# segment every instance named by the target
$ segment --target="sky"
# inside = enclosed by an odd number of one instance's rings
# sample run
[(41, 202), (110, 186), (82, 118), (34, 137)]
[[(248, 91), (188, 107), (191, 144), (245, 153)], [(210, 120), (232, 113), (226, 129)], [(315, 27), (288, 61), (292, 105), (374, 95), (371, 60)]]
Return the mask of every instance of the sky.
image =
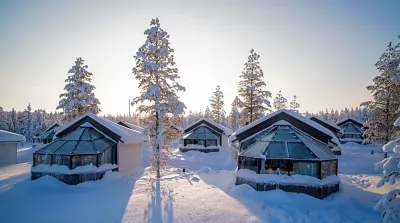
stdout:
[(320, 110), (340, 109), (357, 106), (364, 101), (371, 100), (371, 96), (366, 87), (378, 73), (374, 65), (386, 48), (389, 41), (396, 41), (400, 31), (400, 1), (251, 1), (83, 1), (1, 0), (0, 8), (0, 106), (7, 110), (23, 110), (30, 102), (33, 109), (55, 110), (64, 87), (68, 72), (77, 57), (82, 57), (93, 74), (92, 83), (96, 86), (95, 95), (100, 99), (102, 114), (127, 114), (129, 107), (129, 100), (139, 95), (138, 83), (132, 73), (134, 62), (133, 56), (145, 40), (144, 31), (148, 28), (152, 18), (159, 17), (162, 28), (171, 35), (170, 39), (180, 77), (179, 83), (186, 87), (186, 91), (179, 94), (189, 111), (205, 110), (215, 89), (219, 84), (224, 94), (225, 108), (229, 113), (230, 105), (237, 94), (239, 78), (251, 49), (255, 50), (260, 56), (260, 64), (264, 72), (266, 88), (275, 97), (280, 89), (289, 102), (295, 94), (300, 104), (300, 111), (316, 112)]

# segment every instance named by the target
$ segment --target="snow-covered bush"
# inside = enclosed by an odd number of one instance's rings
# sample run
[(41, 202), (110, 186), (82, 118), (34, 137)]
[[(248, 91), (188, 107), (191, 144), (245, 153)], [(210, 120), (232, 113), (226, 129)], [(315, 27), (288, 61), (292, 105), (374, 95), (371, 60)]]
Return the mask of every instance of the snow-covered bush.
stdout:
[[(400, 180), (400, 138), (390, 142), (383, 146), (383, 150), (385, 153), (394, 151), (393, 155), (375, 164), (375, 168), (378, 170), (383, 170), (383, 175), (382, 179), (378, 182), (377, 187), (381, 187), (386, 183), (393, 185), (398, 181)], [(395, 219), (400, 220), (400, 202), (396, 201), (396, 197), (400, 195), (400, 189), (395, 189), (384, 195), (374, 208), (376, 210), (382, 211), (383, 223), (395, 221)], [(400, 118), (395, 122), (395, 126), (400, 127)]]

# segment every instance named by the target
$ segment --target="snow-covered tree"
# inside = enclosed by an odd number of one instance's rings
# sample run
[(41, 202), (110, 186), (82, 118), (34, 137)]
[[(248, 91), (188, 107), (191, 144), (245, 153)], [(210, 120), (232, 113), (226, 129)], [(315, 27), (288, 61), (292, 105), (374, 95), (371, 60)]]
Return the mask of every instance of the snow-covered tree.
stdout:
[(232, 104), (231, 104), (230, 121), (230, 125), (229, 125), (232, 130), (235, 131), (238, 129), (239, 129), (240, 116), (239, 109), (239, 98), (236, 96)]
[(395, 122), (396, 118), (400, 116), (400, 82), (396, 81), (396, 77), (400, 75), (400, 44), (393, 45), (390, 41), (387, 48), (386, 52), (382, 54), (379, 61), (375, 65), (381, 74), (373, 79), (374, 84), (366, 87), (373, 95), (373, 101), (369, 103), (370, 116), (365, 125), (367, 129), (365, 132), (365, 142), (372, 143), (387, 143), (395, 137), (396, 133), (394, 126), (391, 124)]
[(267, 112), (270, 111), (270, 107), (271, 107), (269, 99), (271, 97), (271, 93), (263, 89), (266, 85), (263, 79), (264, 75), (263, 71), (260, 66), (259, 59), (260, 56), (252, 49), (248, 57), (248, 61), (243, 65), (245, 66), (240, 77), (241, 79), (239, 83), (238, 93), (240, 97), (240, 105), (242, 112), (246, 117), (247, 121), (252, 122), (262, 116)]
[(282, 94), (280, 90), (279, 92), (275, 98), (274, 99), (273, 106), (275, 110), (279, 110), (287, 108), (286, 102), (287, 104), (287, 100)]
[(67, 123), (73, 119), (86, 113), (90, 113), (97, 114), (101, 111), (99, 107), (100, 103), (93, 92), (96, 87), (91, 84), (91, 80), (92, 73), (87, 71), (88, 65), (84, 65), (84, 60), (80, 57), (78, 57), (75, 62), (75, 65), (67, 72), (71, 74), (65, 81), (67, 83), (64, 88), (65, 92), (59, 95), (61, 99), (56, 109), (62, 109)]
[[(380, 187), (387, 183), (392, 185), (396, 183), (396, 181), (400, 181), (400, 138), (398, 138), (390, 142), (383, 146), (383, 151), (387, 153), (388, 152), (394, 152), (393, 155), (375, 164), (375, 168), (378, 170), (383, 170), (383, 175), (382, 179), (378, 182), (377, 187)], [(397, 197), (400, 197), (400, 189), (395, 189), (385, 194), (375, 206), (374, 209), (377, 210), (382, 211), (383, 222), (398, 222), (400, 219), (400, 204), (397, 199)], [(393, 125), (400, 128), (400, 118), (399, 117)]]
[(211, 110), (211, 114), (214, 121), (218, 123), (221, 123), (221, 121), (224, 111), (223, 109), (224, 105), (223, 97), (223, 93), (220, 89), (220, 86), (218, 85), (213, 95), (209, 101), (210, 101)]
[(10, 131), (10, 121), (9, 117), (10, 118), (6, 111), (4, 111), (4, 110), (0, 105), (0, 130)]
[(32, 122), (31, 131), (33, 136), (40, 134), (46, 129), (45, 118), (45, 111), (40, 109), (39, 110), (35, 110), (32, 114)]
[(295, 95), (294, 94), (293, 99), (290, 103), (290, 109), (294, 111), (299, 112), (299, 110), (298, 110), (300, 106), (300, 105), (297, 101), (297, 96)]
[(168, 143), (165, 143), (165, 132), (172, 130), (170, 123), (171, 117), (184, 113), (185, 105), (179, 99), (177, 92), (182, 91), (186, 91), (184, 87), (177, 83), (178, 77), (178, 69), (174, 67), (175, 63), (173, 54), (174, 50), (170, 46), (169, 40), (170, 36), (166, 31), (162, 29), (158, 18), (150, 20), (150, 26), (144, 33), (146, 37), (145, 43), (140, 47), (134, 57), (136, 64), (132, 71), (136, 79), (139, 83), (140, 95), (133, 100), (132, 104), (140, 104), (137, 109), (139, 113), (143, 113), (150, 117), (147, 127), (152, 142), (153, 150), (153, 165), (156, 169), (156, 176), (160, 179), (160, 172), (161, 168), (166, 166), (166, 162), (169, 152), (169, 148)]
[(16, 133), (20, 134), (25, 136), (25, 137), (28, 142), (32, 141), (32, 138), (34, 135), (32, 131), (32, 111), (31, 106), (29, 103), (27, 107), (23, 112), (19, 112), (18, 116), (17, 114), (16, 127)]
[(211, 118), (211, 114), (208, 104), (205, 110), (204, 117), (204, 118), (209, 119)]

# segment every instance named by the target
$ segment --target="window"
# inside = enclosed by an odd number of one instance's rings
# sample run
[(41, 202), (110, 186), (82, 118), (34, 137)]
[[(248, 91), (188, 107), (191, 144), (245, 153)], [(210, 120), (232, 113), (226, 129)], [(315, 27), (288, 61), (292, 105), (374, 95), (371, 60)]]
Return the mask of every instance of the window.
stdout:
[(265, 168), (265, 172), (271, 174), (277, 173), (276, 172), (279, 167), (279, 169), (281, 174), (286, 174), (290, 175), (293, 170), (293, 162), (290, 160), (284, 160), (268, 159), (270, 160), (266, 160)]
[(217, 140), (206, 140), (206, 147), (211, 146), (217, 146)]

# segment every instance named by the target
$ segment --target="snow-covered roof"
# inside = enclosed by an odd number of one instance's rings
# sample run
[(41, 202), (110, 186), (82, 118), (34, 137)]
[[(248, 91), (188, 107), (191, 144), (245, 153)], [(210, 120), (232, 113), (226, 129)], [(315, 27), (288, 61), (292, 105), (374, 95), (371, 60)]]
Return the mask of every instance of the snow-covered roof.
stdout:
[(352, 122), (357, 123), (362, 126), (365, 124), (361, 121), (357, 119), (353, 118), (345, 118), (347, 119), (343, 119), (336, 122), (338, 123), (335, 124), (339, 125), (339, 126), (348, 122)]
[(183, 129), (183, 131), (185, 131), (193, 126), (194, 126), (203, 121), (207, 122), (223, 131), (223, 133), (227, 135), (231, 135), (233, 132), (230, 128), (226, 127), (211, 120), (210, 119), (202, 118)]
[(60, 126), (58, 123), (56, 123), (52, 125), (43, 132), (49, 132), (47, 131), (52, 130)]
[(327, 135), (331, 137), (331, 141), (337, 144), (340, 144), (338, 138), (328, 129), (314, 121), (310, 120), (309, 118), (305, 117), (298, 113), (297, 112), (285, 109), (281, 109), (281, 110), (276, 111), (260, 118), (253, 122), (239, 129), (235, 132), (232, 135), (229, 139), (231, 142), (236, 140), (236, 136), (258, 125), (275, 116), (281, 113), (285, 113), (290, 116), (298, 120)]
[(143, 128), (138, 126), (125, 121), (124, 121), (120, 120), (122, 121), (117, 122), (117, 124), (121, 123), (125, 125), (134, 130), (142, 132), (146, 129)]
[(336, 124), (332, 122), (325, 119), (320, 118), (316, 116), (312, 116), (311, 118), (310, 116), (310, 119), (313, 118), (318, 120), (330, 126), (331, 126), (336, 129), (341, 133), (343, 133), (342, 129)]
[(399, 118), (395, 121), (394, 125), (396, 126), (400, 126), (400, 118)]
[(102, 118), (90, 113), (81, 116), (72, 121), (68, 124), (58, 129), (56, 136), (76, 123), (87, 117), (91, 118), (93, 120), (106, 128), (117, 135), (121, 137), (120, 139), (123, 143), (134, 144), (138, 144), (148, 140), (148, 136), (145, 135), (141, 132), (137, 130), (127, 128), (123, 126), (103, 118)]
[(25, 136), (18, 134), (2, 130), (0, 130), (0, 143), (3, 142), (17, 142), (26, 141)]

